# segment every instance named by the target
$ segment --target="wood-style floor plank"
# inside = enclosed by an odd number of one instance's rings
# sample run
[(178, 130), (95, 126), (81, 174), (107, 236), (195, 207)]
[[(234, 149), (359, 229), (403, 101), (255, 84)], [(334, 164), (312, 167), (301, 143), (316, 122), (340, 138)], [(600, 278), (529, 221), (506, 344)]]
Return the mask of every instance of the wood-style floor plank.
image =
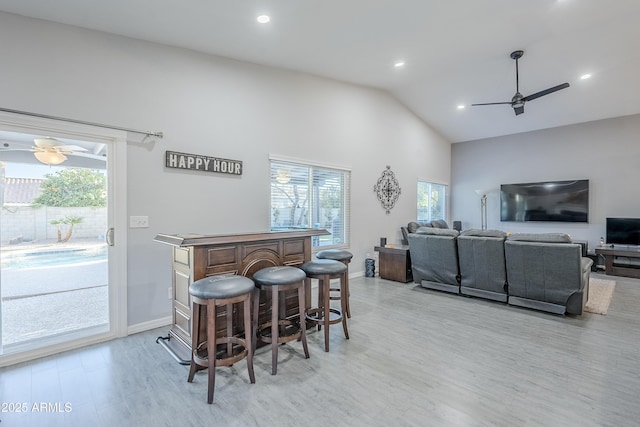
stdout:
[(340, 324), (331, 327), (331, 352), (323, 352), (323, 334), (312, 331), (308, 336), (311, 359), (305, 359), (300, 343), (292, 342), (280, 348), (278, 374), (271, 376), (271, 353), (268, 347), (259, 348), (255, 358), (256, 384), (250, 384), (244, 361), (218, 370), (214, 405), (206, 405), (207, 371), (199, 372), (192, 384), (186, 382), (189, 367), (178, 365), (154, 339), (167, 333), (165, 327), (90, 347), (0, 369), (0, 402), (71, 404), (71, 413), (0, 413), (1, 426), (214, 426), (389, 426), (636, 426), (640, 417), (640, 280), (593, 275), (618, 281), (607, 316), (589, 314), (579, 317), (563, 317), (488, 301), (426, 290), (412, 283), (405, 284), (374, 278), (357, 278), (350, 281), (352, 317), (349, 322), (350, 339), (345, 341)]

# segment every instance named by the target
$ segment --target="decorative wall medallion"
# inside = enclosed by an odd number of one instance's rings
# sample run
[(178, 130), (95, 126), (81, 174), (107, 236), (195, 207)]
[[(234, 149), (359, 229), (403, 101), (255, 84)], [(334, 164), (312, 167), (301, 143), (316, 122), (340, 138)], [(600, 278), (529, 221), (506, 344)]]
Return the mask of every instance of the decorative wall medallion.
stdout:
[(381, 176), (374, 187), (374, 191), (376, 192), (378, 200), (381, 202), (383, 209), (385, 209), (387, 214), (389, 214), (391, 209), (393, 208), (400, 195), (401, 191), (399, 184), (394, 173), (390, 170), (390, 166), (388, 164), (385, 171), (383, 171)]

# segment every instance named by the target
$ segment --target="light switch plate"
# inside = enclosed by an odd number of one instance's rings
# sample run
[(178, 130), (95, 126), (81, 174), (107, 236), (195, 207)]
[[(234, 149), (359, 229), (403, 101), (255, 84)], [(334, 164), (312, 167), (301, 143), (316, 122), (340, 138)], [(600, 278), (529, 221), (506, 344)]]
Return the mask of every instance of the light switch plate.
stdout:
[(149, 221), (148, 216), (130, 216), (130, 228), (148, 228), (149, 226)]

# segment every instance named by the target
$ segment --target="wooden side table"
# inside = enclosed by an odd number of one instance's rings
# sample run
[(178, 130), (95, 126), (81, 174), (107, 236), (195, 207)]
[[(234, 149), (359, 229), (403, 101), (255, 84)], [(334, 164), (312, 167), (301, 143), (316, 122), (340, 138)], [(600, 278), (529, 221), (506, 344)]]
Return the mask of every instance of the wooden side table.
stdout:
[(373, 249), (379, 252), (379, 269), (381, 278), (406, 283), (413, 280), (409, 246), (401, 246), (399, 245), (392, 248), (388, 247), (381, 247), (377, 246)]

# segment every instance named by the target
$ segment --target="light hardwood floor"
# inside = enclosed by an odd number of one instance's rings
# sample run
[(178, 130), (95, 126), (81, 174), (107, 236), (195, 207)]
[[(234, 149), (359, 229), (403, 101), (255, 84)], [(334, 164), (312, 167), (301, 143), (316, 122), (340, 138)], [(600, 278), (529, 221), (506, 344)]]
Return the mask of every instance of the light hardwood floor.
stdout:
[[(597, 274), (593, 276), (618, 281), (608, 315), (585, 314), (581, 317), (562, 317), (487, 301), (425, 290), (414, 284), (403, 284), (375, 278), (360, 278), (351, 280), (350, 340), (344, 340), (340, 324), (331, 327), (331, 353), (324, 353), (321, 333), (309, 334), (310, 359), (303, 359), (301, 345), (294, 342), (281, 347), (277, 376), (270, 376), (270, 348), (260, 348), (255, 357), (256, 384), (250, 384), (244, 361), (230, 368), (218, 368), (214, 405), (206, 405), (206, 370), (197, 374), (194, 383), (186, 383), (188, 367), (178, 365), (154, 339), (168, 331), (164, 328), (6, 368), (0, 369), (0, 402), (29, 404), (29, 413), (0, 413), (0, 426), (322, 426), (637, 426), (640, 418), (640, 280), (608, 277)], [(71, 412), (31, 412), (32, 404), (42, 402), (70, 406)]]

